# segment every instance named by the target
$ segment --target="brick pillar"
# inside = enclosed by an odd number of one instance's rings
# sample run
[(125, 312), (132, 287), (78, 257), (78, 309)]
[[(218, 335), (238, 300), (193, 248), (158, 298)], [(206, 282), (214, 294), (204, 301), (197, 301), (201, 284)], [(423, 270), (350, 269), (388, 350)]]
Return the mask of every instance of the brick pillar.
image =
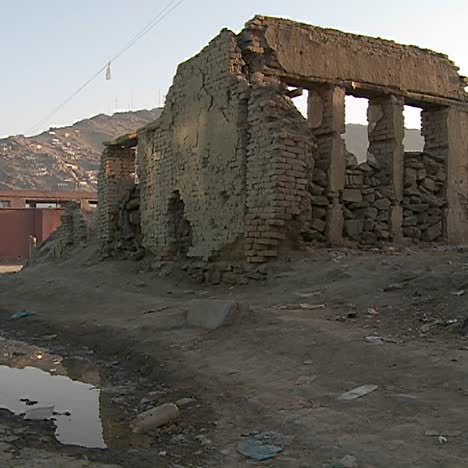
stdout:
[(99, 240), (104, 244), (113, 241), (115, 233), (118, 227), (118, 217), (121, 203), (134, 184), (135, 180), (135, 149), (115, 146), (109, 146), (104, 151), (101, 157), (100, 168), (98, 178), (98, 219), (97, 224)]
[(327, 241), (332, 245), (339, 245), (342, 241), (343, 223), (344, 223), (342, 207), (340, 203), (340, 196), (344, 189), (345, 182), (346, 160), (345, 143), (342, 136), (345, 132), (345, 89), (337, 86), (318, 86), (309, 90), (308, 105), (308, 120), (317, 141), (319, 156), (318, 168), (327, 171), (327, 196), (329, 200), (327, 219)]
[(377, 97), (369, 100), (368, 117), (369, 157), (374, 157), (379, 168), (380, 187), (378, 189), (383, 200), (388, 199), (390, 206), (387, 223), (390, 236), (394, 243), (399, 243), (402, 238), (402, 211), (404, 163), (404, 149), (403, 145), (404, 131), (404, 118), (403, 114), (404, 102), (401, 97), (391, 95)]

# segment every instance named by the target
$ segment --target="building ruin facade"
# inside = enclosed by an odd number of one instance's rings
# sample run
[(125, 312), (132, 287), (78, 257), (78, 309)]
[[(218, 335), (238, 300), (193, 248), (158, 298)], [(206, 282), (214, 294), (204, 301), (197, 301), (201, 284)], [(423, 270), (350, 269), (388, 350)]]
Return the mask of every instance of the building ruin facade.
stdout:
[[(108, 143), (102, 157), (98, 187), (98, 232), (103, 245), (117, 241), (122, 230), (122, 209), (138, 228), (142, 247), (164, 261), (185, 258), (214, 261), (234, 258), (258, 265), (309, 243), (320, 245), (381, 245), (385, 243), (426, 242), (464, 243), (468, 238), (468, 100), (466, 79), (458, 74), (458, 69), (445, 55), (384, 40), (320, 28), (283, 19), (257, 16), (238, 35), (225, 29), (197, 55), (179, 66), (160, 118), (152, 124)], [(368, 98), (368, 160), (360, 164), (348, 154), (343, 137), (345, 130), (345, 96)], [(404, 153), (404, 105), (422, 108), (422, 133), (426, 141), (422, 153)], [(307, 118), (300, 113), (291, 99), (305, 91), (308, 96)], [(129, 199), (129, 192), (138, 193), (138, 199)]]

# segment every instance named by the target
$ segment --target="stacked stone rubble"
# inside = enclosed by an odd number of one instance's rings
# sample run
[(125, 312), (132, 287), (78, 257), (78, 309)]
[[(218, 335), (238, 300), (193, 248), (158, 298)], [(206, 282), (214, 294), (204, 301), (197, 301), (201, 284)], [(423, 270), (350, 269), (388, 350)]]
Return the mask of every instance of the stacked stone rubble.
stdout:
[(439, 156), (426, 153), (405, 153), (404, 187), (403, 210), (403, 235), (416, 242), (421, 241), (429, 242), (446, 240), (446, 228), (445, 224), (446, 214), (446, 181), (447, 177), (445, 165), (445, 159)]

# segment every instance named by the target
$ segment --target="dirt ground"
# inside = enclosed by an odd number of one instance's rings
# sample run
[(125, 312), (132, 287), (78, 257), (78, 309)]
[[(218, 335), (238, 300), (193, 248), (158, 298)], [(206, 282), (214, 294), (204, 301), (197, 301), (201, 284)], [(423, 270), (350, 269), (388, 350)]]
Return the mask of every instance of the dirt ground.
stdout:
[[(100, 365), (111, 389), (120, 388), (122, 392), (112, 398), (128, 418), (145, 408), (149, 394), (153, 405), (188, 397), (196, 398), (195, 404), (182, 408), (178, 421), (150, 434), (146, 445), (123, 445), (104, 450), (62, 447), (41, 427), (27, 427), (34, 437), (17, 436), (25, 428), (15, 417), (0, 414), (0, 466), (145, 467), (243, 467), (257, 464), (237, 452), (237, 443), (254, 431), (275, 431), (285, 436), (284, 452), (257, 465), (277, 467), (336, 467), (345, 455), (354, 456), (358, 467), (468, 467), (468, 342), (464, 336), (468, 331), (468, 248), (436, 248), (428, 250), (372, 252), (321, 250), (308, 252), (276, 266), (266, 282), (233, 287), (197, 285), (182, 277), (162, 278), (139, 262), (97, 262), (92, 251), (86, 248), (64, 262), (29, 266), (21, 272), (0, 275), (0, 329), (4, 334), (66, 353), (79, 353)], [(230, 299), (249, 306), (249, 311), (233, 325), (210, 331), (186, 327), (185, 314), (199, 299)], [(341, 393), (366, 384), (378, 385), (376, 391), (351, 401), (336, 400)], [(9, 316), (20, 308), (34, 311), (34, 316), (14, 321)], [(54, 333), (57, 338), (46, 341)]]

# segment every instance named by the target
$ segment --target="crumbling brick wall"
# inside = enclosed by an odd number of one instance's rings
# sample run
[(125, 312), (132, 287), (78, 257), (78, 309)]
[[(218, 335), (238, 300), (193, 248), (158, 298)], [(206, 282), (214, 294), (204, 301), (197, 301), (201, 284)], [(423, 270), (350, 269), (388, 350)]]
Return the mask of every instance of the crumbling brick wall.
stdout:
[[(160, 119), (138, 133), (137, 171), (140, 185), (139, 216), (142, 246), (160, 259), (247, 260), (252, 264), (264, 262), (306, 242), (337, 245), (347, 240), (363, 244), (398, 243), (405, 239), (458, 242), (468, 233), (468, 198), (463, 196), (468, 190), (467, 159), (468, 98), (464, 90), (466, 80), (458, 75), (456, 67), (446, 56), (415, 47), (274, 18), (255, 17), (238, 36), (226, 29), (197, 55), (179, 66)], [(100, 236), (103, 241), (112, 240), (118, 230), (118, 208), (134, 183), (130, 175), (134, 155), (129, 148), (115, 143), (104, 152), (99, 180)], [(348, 94), (369, 99), (369, 159), (360, 166), (348, 157), (343, 137), (345, 126), (345, 98)], [(403, 108), (407, 104), (423, 107), (423, 134), (427, 140), (424, 155), (403, 157)], [(291, 87), (304, 88), (308, 94), (307, 118), (302, 116), (291, 101)], [(413, 184), (410, 177), (421, 164), (428, 174)], [(418, 206), (424, 204), (424, 210), (414, 216)]]

